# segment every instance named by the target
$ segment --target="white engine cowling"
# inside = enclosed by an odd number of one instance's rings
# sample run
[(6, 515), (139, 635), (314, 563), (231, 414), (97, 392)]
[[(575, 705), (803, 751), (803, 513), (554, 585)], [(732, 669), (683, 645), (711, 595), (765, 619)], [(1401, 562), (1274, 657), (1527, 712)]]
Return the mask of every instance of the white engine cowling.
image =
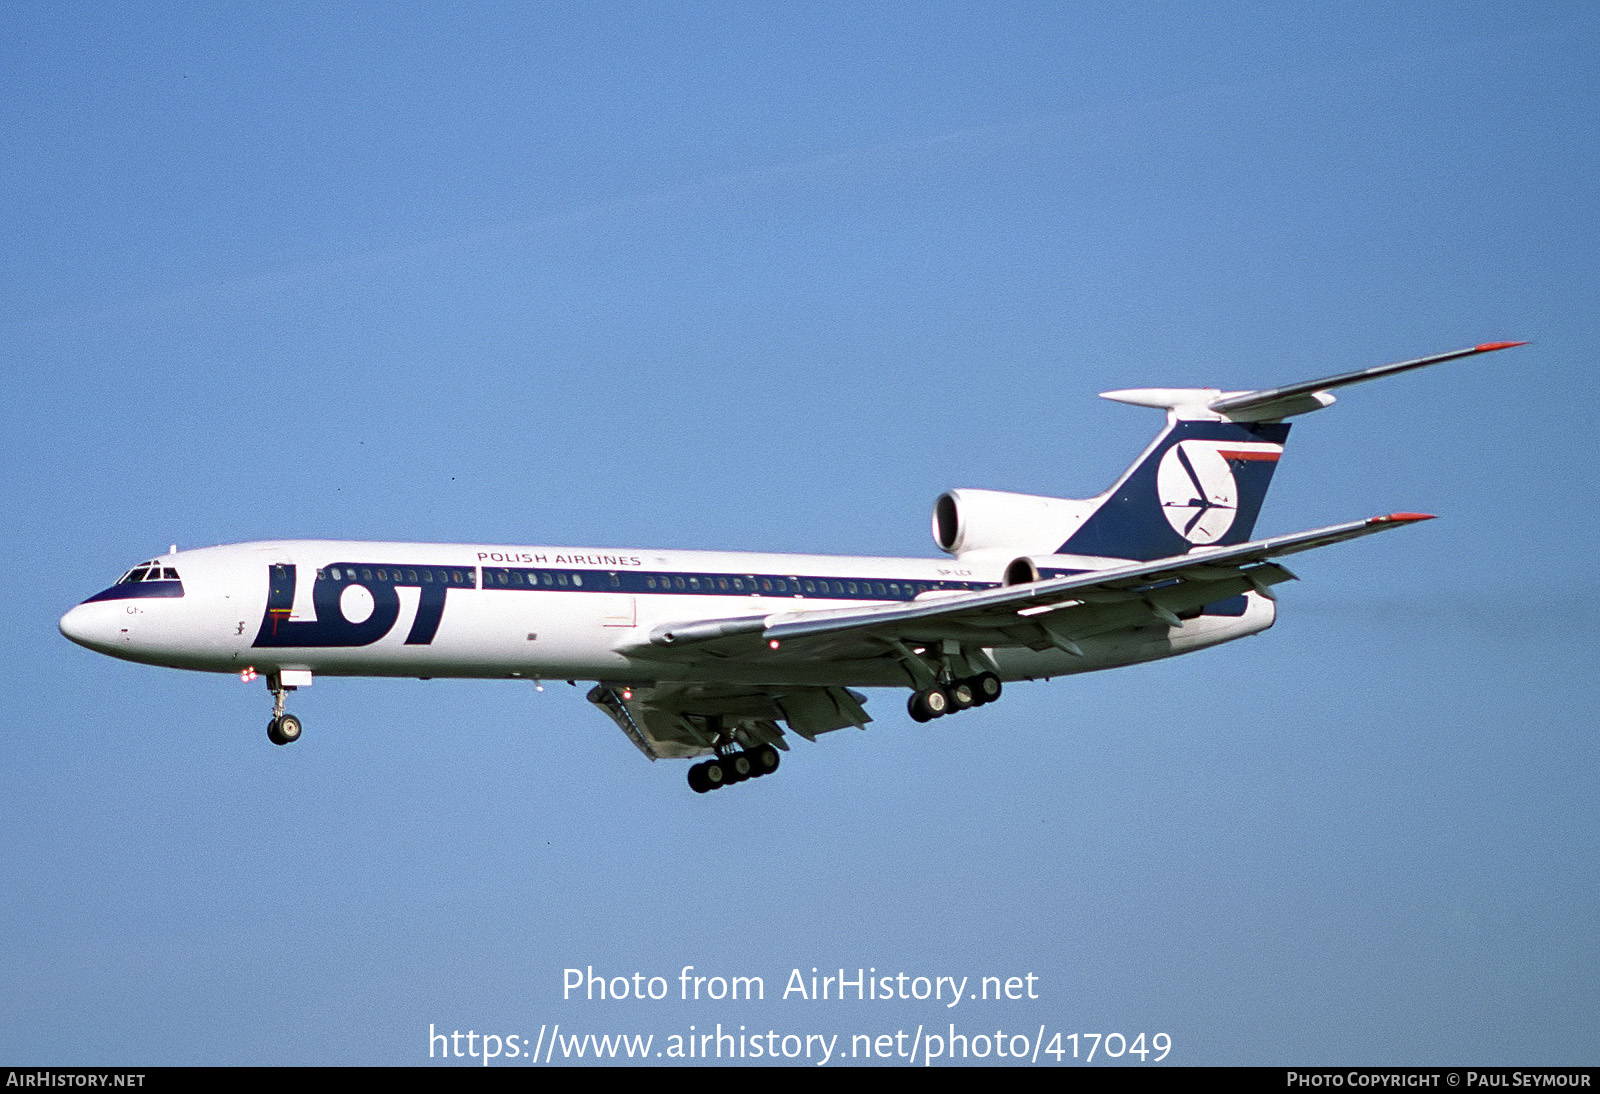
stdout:
[(941, 495), (935, 502), (932, 523), (933, 538), (941, 550), (958, 557), (974, 552), (999, 548), (1022, 554), (1051, 554), (1074, 532), (1093, 508), (1093, 502), (977, 489), (956, 489)]

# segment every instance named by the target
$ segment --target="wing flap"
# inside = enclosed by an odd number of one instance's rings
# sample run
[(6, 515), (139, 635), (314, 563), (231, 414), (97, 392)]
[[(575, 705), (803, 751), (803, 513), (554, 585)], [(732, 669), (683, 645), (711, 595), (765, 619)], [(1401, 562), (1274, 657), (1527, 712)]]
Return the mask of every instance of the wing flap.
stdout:
[(801, 686), (773, 688), (720, 684), (664, 683), (638, 687), (598, 684), (588, 694), (589, 700), (609, 716), (642, 753), (652, 760), (710, 755), (719, 743), (750, 747), (765, 743), (788, 751), (780, 720), (805, 739), (814, 741), (818, 735), (851, 726), (863, 727), (872, 720), (863, 707), (865, 696), (842, 687)]

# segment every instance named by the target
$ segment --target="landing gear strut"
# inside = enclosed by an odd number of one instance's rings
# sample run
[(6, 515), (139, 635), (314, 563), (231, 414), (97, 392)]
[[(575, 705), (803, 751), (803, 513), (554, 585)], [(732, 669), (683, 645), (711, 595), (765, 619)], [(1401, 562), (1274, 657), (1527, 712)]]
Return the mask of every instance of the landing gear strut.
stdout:
[(296, 716), (285, 712), (286, 694), (294, 688), (282, 685), (279, 674), (272, 673), (267, 676), (267, 684), (274, 697), (273, 714), (267, 729), (268, 738), (273, 743), (280, 746), (293, 743), (301, 737), (303, 725)]

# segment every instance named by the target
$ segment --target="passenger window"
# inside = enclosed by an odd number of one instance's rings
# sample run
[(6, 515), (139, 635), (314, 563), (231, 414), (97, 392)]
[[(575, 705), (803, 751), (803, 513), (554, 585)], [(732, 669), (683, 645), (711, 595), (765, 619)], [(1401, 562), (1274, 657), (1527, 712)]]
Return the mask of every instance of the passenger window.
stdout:
[(370, 569), (362, 567), (361, 574), (363, 580), (372, 580), (372, 573)]
[(553, 579), (551, 573), (546, 572), (541, 575), (541, 581), (543, 585), (548, 587), (553, 585)]
[(674, 579), (674, 584), (677, 590), (684, 590), (686, 586), (685, 580), (682, 576), (676, 576)]
[(609, 576), (610, 584), (613, 588), (620, 587), (620, 580), (617, 574), (611, 573)]
[(406, 570), (407, 581), (415, 583), (417, 580), (417, 575), (415, 570)]
[(854, 595), (857, 591), (857, 587), (855, 582), (847, 582), (847, 592)]
[(717, 581), (718, 586), (721, 591), (727, 591), (729, 588), (729, 581), (725, 578), (719, 578)]
[(574, 586), (581, 587), (583, 583), (582, 574), (573, 574), (573, 582)]
[(558, 573), (556, 576), (558, 585), (565, 587), (568, 583), (568, 579), (566, 573)]
[(698, 592), (700, 583), (698, 576), (690, 576), (688, 580), (689, 587)]
[(737, 577), (732, 579), (733, 590), (742, 592), (744, 588), (742, 579)]
[(647, 576), (646, 581), (647, 589), (654, 590), (656, 587), (656, 579), (652, 576)]

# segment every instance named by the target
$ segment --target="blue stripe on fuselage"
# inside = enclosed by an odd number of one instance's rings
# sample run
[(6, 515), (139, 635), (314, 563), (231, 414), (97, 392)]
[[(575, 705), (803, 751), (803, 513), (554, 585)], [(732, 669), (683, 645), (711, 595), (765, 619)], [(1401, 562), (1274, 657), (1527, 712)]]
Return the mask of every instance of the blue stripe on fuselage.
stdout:
[(128, 599), (157, 598), (181, 598), (184, 594), (181, 580), (153, 580), (115, 585), (87, 599), (82, 603)]
[(832, 577), (714, 572), (567, 570), (541, 568), (482, 567), (482, 588), (507, 591), (596, 592), (635, 595), (705, 595), (746, 597), (750, 595), (838, 600), (851, 599), (875, 601), (912, 600), (922, 591), (967, 591), (998, 587), (996, 583), (848, 577)]

